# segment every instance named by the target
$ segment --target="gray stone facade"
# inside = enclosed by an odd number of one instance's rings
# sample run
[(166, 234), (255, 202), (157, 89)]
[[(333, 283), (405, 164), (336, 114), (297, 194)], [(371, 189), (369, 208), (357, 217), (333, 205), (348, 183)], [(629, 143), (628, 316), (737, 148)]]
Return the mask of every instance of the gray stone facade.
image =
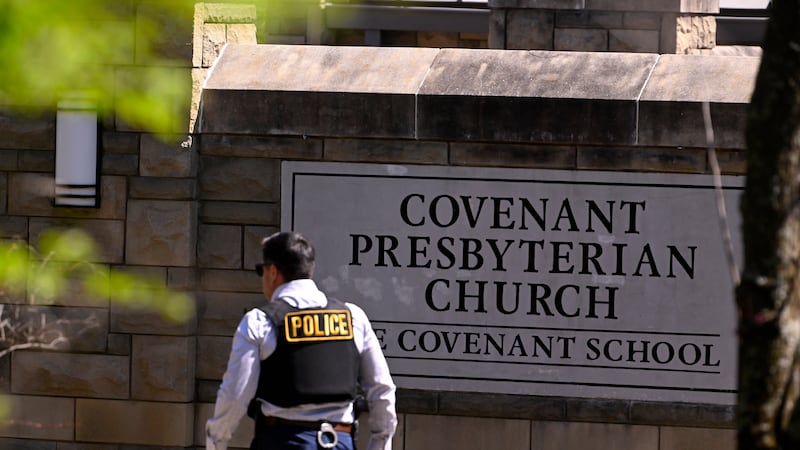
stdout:
[(564, 1), (517, 0), (489, 0), (491, 15), (488, 41), (490, 48), (503, 49), (531, 49), (565, 51), (597, 51), (678, 54), (693, 54), (710, 53), (716, 45), (716, 21), (712, 14), (719, 13), (719, 0), (672, 1), (586, 0)]
[[(46, 227), (64, 225), (84, 227), (101, 243), (103, 264), (154, 276), (195, 296), (198, 316), (180, 325), (108, 302), (89, 305), (74, 297), (36, 311), (52, 317), (97, 315), (99, 327), (77, 337), (70, 348), (60, 352), (18, 352), (0, 363), (0, 384), (9, 394), (12, 424), (0, 429), (0, 448), (127, 450), (151, 448), (203, 448), (205, 419), (210, 416), (234, 330), (243, 312), (263, 302), (258, 278), (252, 274), (261, 237), (280, 229), (280, 163), (287, 160), (680, 173), (709, 173), (700, 103), (710, 102), (723, 173), (743, 174), (745, 109), (755, 80), (758, 58), (495, 50), (229, 45), (193, 107), (194, 130), (189, 136), (179, 134), (169, 143), (113, 123), (102, 127), (102, 200), (99, 209), (54, 208), (51, 204), (55, 141), (55, 115), (21, 119), (11, 114), (0, 115), (0, 237), (34, 238)], [(535, 449), (728, 449), (734, 441), (732, 406), (402, 390), (398, 394), (399, 429), (393, 447), (401, 450), (474, 448)], [(652, 10), (619, 12), (606, 1), (496, 1), (496, 6), (553, 8), (574, 2), (575, 11), (539, 17), (523, 12), (525, 24), (513, 32), (533, 41), (538, 38), (525, 31), (551, 27), (552, 44), (595, 51), (636, 41), (647, 51), (664, 40), (647, 33), (660, 22)], [(201, 4), (194, 17), (194, 59), (185, 63), (198, 89), (223, 42), (254, 42), (253, 10), (224, 10)], [(253, 423), (245, 419), (233, 439), (233, 448), (247, 448)], [(594, 26), (630, 25), (616, 33), (597, 33)], [(636, 1), (625, 4), (658, 6), (688, 2)], [(583, 14), (591, 4), (604, 14)]]

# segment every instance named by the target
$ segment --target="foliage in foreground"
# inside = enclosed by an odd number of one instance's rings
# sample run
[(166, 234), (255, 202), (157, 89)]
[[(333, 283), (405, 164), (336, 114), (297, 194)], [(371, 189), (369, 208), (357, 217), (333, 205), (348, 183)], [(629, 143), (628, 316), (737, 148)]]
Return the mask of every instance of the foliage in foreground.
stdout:
[(5, 302), (0, 307), (0, 357), (12, 351), (25, 348), (60, 349), (69, 345), (69, 338), (98, 326), (97, 319), (93, 317), (72, 318), (47, 316), (39, 307), (54, 304), (70, 292), (77, 293), (83, 302), (95, 300), (99, 306), (107, 305), (109, 299), (130, 309), (154, 312), (169, 321), (179, 323), (190, 319), (194, 313), (194, 303), (188, 295), (167, 287), (164, 281), (118, 270), (93, 262), (98, 260), (96, 245), (89, 235), (78, 229), (61, 230), (51, 229), (41, 234), (36, 247), (21, 240), (0, 242), (0, 301)]

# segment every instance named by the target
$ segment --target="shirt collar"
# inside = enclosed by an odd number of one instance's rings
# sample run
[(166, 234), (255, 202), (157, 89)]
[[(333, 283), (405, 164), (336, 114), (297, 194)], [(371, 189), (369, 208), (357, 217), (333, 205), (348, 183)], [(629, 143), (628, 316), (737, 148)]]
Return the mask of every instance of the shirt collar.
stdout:
[(280, 299), (297, 308), (303, 308), (323, 306), (327, 305), (327, 298), (323, 292), (319, 290), (315, 282), (310, 279), (293, 280), (278, 286), (272, 296), (272, 301)]

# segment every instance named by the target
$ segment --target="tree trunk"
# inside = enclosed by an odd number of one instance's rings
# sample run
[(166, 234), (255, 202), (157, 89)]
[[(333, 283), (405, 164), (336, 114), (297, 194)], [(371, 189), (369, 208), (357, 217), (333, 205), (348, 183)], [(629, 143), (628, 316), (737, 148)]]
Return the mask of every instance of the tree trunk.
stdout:
[(774, 0), (764, 45), (763, 55), (749, 110), (747, 130), (748, 162), (746, 186), (741, 205), (744, 248), (744, 265), (741, 282), (736, 292), (739, 315), (739, 366), (737, 428), (739, 450), (762, 449), (800, 449), (800, 415), (797, 403), (800, 392), (800, 360), (798, 350), (800, 342), (800, 197), (800, 0)]

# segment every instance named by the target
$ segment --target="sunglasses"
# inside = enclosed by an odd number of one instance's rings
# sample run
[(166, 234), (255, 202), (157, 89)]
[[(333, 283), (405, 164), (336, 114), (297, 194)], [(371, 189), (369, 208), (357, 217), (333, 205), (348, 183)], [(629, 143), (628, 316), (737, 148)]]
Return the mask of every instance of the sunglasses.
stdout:
[(255, 270), (259, 277), (263, 276), (264, 270), (264, 269), (270, 265), (272, 265), (272, 263), (259, 263), (255, 265)]

